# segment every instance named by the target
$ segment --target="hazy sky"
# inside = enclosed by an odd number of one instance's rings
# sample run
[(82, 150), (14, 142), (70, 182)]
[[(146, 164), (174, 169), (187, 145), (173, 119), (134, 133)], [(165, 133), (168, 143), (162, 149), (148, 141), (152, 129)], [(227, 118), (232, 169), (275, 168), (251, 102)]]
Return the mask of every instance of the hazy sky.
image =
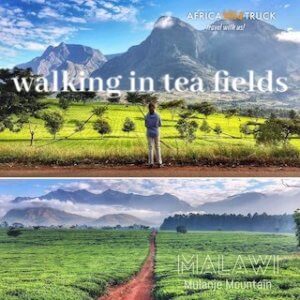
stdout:
[(88, 0), (0, 0), (0, 67), (11, 67), (19, 63), (25, 62), (39, 55), (50, 45), (56, 45), (62, 42), (82, 44), (96, 48), (106, 54), (116, 53), (126, 51), (130, 46), (138, 44), (148, 36), (157, 18), (162, 15), (174, 15), (200, 29), (214, 21), (188, 20), (187, 16), (190, 12), (201, 11), (221, 12), (228, 9), (247, 11), (270, 11), (276, 13), (276, 20), (270, 23), (284, 29), (288, 29), (293, 32), (293, 38), (299, 40), (299, 15), (300, 1), (288, 0), (213, 0), (209, 1), (203, 0)]

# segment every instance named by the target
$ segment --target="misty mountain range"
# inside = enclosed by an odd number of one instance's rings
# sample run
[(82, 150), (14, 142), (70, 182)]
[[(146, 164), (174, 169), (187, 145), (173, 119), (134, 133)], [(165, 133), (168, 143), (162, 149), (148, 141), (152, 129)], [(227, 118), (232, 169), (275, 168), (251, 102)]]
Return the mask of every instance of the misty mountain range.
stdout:
[[(86, 190), (66, 191), (62, 189), (58, 189), (58, 190), (50, 192), (37, 198), (41, 200), (49, 201), (55, 199), (64, 202), (69, 201), (76, 204), (101, 205), (112, 206), (122, 206), (128, 208), (135, 209), (156, 211), (170, 213), (181, 211), (190, 211), (194, 208), (187, 203), (170, 194), (166, 193), (161, 195), (156, 194), (147, 196), (130, 193), (125, 193), (109, 189), (99, 194), (92, 193)], [(30, 200), (34, 200), (36, 198), (24, 197), (18, 197), (11, 202), (15, 203), (19, 203)]]
[(5, 221), (9, 224), (17, 223), (21, 223), (26, 226), (48, 226), (55, 225), (53, 226), (63, 225), (67, 226), (76, 225), (84, 225), (96, 227), (113, 226), (119, 225), (123, 226), (140, 225), (151, 225), (147, 222), (131, 215), (127, 214), (108, 214), (101, 217), (97, 219), (85, 217), (78, 215), (69, 213), (56, 209), (48, 207), (26, 207), (28, 208), (16, 209), (12, 209), (3, 216), (1, 220), (3, 222)]
[(224, 213), (230, 214), (232, 213), (237, 214), (241, 214), (245, 215), (249, 213), (257, 213), (261, 214), (263, 213), (267, 213), (271, 215), (284, 214), (284, 213), (291, 214), (297, 209), (300, 208), (300, 193), (293, 196), (278, 194), (273, 195), (269, 195), (261, 193), (253, 192), (238, 194), (229, 197), (223, 200), (215, 202), (205, 203), (199, 208), (207, 213), (223, 214)]
[[(142, 220), (130, 215), (130, 210), (141, 211), (147, 211), (151, 214), (160, 213), (161, 218), (178, 213), (188, 213), (192, 212), (216, 214), (244, 214), (267, 213), (270, 215), (291, 214), (298, 208), (300, 208), (300, 192), (294, 195), (276, 194), (272, 195), (254, 192), (243, 193), (231, 196), (219, 201), (204, 203), (200, 205), (192, 205), (169, 193), (149, 195), (148, 196), (131, 193), (125, 193), (109, 189), (101, 193), (97, 194), (85, 190), (67, 191), (59, 189), (38, 197), (18, 197), (10, 202), (15, 206), (21, 205), (29, 207), (9, 210), (3, 218), (5, 220), (30, 224), (53, 224), (75, 224), (92, 224), (96, 226), (116, 225), (120, 224), (126, 226), (134, 224), (140, 224), (147, 225), (156, 223), (153, 218), (152, 222)], [(129, 214), (110, 214), (103, 216), (97, 220), (76, 215), (55, 209), (50, 208), (52, 200), (63, 202), (71, 202), (75, 205), (78, 204), (85, 205), (110, 207), (120, 211), (125, 210), (129, 211)], [(199, 195), (199, 202), (203, 202), (200, 193)]]
[[(101, 77), (105, 79), (113, 76), (121, 75), (127, 79), (130, 71), (134, 70), (137, 76), (151, 76), (157, 83), (167, 72), (172, 77), (184, 76), (190, 78), (196, 75), (200, 76), (209, 87), (212, 83), (212, 77), (216, 70), (224, 69), (229, 71), (231, 76), (247, 76), (247, 70), (252, 69), (259, 75), (265, 75), (265, 71), (271, 69), (275, 76), (288, 76), (292, 82), (298, 82), (300, 78), (300, 44), (279, 40), (277, 35), (286, 32), (260, 20), (222, 20), (215, 22), (213, 26), (224, 24), (235, 26), (245, 24), (245, 29), (240, 31), (236, 30), (198, 30), (179, 19), (174, 17), (162, 17), (157, 20), (151, 33), (141, 44), (132, 47), (122, 54), (104, 56), (100, 51), (81, 45), (71, 45), (62, 43), (56, 47), (51, 46), (40, 56), (27, 63), (17, 66), (23, 68), (31, 68), (35, 73), (49, 77), (49, 73), (53, 70), (68, 70), (72, 76), (78, 79), (79, 72), (84, 71), (91, 77)], [(126, 89), (126, 84), (121, 88)]]

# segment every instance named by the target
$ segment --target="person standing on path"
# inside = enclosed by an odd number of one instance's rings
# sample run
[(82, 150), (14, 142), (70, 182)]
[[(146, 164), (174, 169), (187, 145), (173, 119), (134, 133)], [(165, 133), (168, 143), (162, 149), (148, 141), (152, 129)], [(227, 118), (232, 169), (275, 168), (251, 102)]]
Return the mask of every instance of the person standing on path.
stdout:
[(158, 113), (155, 112), (155, 108), (156, 108), (154, 103), (149, 103), (148, 107), (149, 111), (147, 115), (145, 117), (145, 126), (147, 130), (148, 150), (148, 159), (149, 167), (153, 167), (154, 163), (154, 149), (155, 151), (155, 157), (157, 162), (160, 168), (162, 165), (161, 151), (160, 144), (160, 140), (159, 127), (161, 127), (161, 119)]

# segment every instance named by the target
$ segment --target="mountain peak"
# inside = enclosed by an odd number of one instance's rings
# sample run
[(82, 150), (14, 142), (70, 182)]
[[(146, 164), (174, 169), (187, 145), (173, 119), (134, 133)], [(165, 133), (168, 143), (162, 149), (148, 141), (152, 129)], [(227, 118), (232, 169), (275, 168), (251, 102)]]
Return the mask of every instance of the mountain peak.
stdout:
[(176, 19), (176, 18), (168, 16), (161, 16), (155, 23), (154, 27), (156, 28), (160, 28), (163, 29), (171, 27), (175, 25), (177, 20)]
[(41, 56), (34, 59), (29, 62), (16, 66), (22, 69), (31, 68), (33, 73), (47, 77), (52, 82), (52, 71), (56, 71), (59, 72), (63, 70), (68, 70), (70, 77), (75, 77), (75, 84), (77, 84), (79, 80), (78, 75), (82, 71), (89, 75), (95, 70), (99, 69), (107, 60), (103, 54), (100, 51), (87, 46), (76, 44), (67, 44), (63, 42), (56, 46), (49, 46)]
[(183, 21), (176, 17), (170, 16), (162, 16), (158, 18), (154, 25), (154, 30), (155, 28), (162, 29), (167, 29), (172, 28), (177, 26), (186, 27), (187, 27), (191, 29), (195, 29), (187, 23)]

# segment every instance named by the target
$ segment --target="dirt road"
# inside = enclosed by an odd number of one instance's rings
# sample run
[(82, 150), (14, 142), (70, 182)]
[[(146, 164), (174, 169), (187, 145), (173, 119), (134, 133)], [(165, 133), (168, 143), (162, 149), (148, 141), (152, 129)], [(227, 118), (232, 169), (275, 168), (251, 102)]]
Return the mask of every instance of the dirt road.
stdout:
[(155, 245), (155, 237), (156, 233), (154, 231), (150, 238), (149, 254), (142, 268), (136, 276), (126, 283), (120, 285), (109, 289), (107, 295), (101, 297), (97, 300), (152, 300), (152, 292), (154, 284), (154, 267)]
[(294, 167), (278, 167), (274, 166), (268, 167), (243, 166), (233, 167), (207, 166), (167, 166), (163, 168), (156, 168), (150, 169), (145, 166), (128, 165), (120, 166), (102, 166), (98, 165), (94, 166), (89, 165), (71, 166), (66, 167), (58, 166), (27, 166), (2, 164), (4, 165), (0, 165), (0, 177), (300, 177), (300, 168)]

